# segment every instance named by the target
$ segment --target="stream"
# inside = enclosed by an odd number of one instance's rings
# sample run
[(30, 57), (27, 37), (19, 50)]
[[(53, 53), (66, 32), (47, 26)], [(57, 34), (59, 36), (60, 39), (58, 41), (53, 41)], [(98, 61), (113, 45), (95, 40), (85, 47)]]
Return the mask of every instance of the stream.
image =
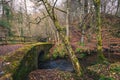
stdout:
[(40, 62), (38, 68), (41, 69), (56, 69), (60, 70), (65, 71), (73, 72), (74, 70), (71, 62), (65, 59), (58, 59), (56, 60), (51, 60), (44, 62)]

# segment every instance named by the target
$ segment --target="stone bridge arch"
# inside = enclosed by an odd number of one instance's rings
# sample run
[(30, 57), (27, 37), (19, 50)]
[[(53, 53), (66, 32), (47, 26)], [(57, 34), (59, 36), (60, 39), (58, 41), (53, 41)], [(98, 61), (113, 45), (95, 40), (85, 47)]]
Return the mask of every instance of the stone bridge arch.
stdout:
[[(7, 77), (13, 80), (27, 80), (28, 76), (28, 74), (32, 71), (36, 69), (38, 69), (38, 62), (39, 58), (42, 54), (46, 57), (44, 59), (48, 58), (47, 53), (48, 55), (49, 50), (52, 46), (54, 44), (48, 43), (38, 43), (34, 44), (31, 44), (17, 50), (9, 55), (6, 56), (4, 61), (6, 62), (4, 63), (9, 63), (9, 64), (4, 66), (3, 69), (4, 73), (5, 71), (5, 76), (4, 74), (3, 78), (7, 78)], [(2, 79), (1, 77), (0, 79)]]
[(45, 59), (42, 58), (45, 58), (46, 55), (44, 50), (41, 50), (38, 55), (37, 60), (37, 62), (38, 66), (37, 64), (39, 70), (40, 62), (41, 62)]

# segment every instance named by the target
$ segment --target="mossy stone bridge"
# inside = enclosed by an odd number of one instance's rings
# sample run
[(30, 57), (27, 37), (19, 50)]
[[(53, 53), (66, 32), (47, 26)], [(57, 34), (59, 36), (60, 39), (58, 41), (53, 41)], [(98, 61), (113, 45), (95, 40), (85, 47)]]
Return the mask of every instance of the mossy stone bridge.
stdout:
[[(5, 73), (3, 77), (3, 79), (6, 78), (10, 78), (10, 80), (27, 80), (28, 76), (28, 74), (32, 71), (36, 69), (38, 69), (39, 61), (40, 60), (44, 60), (49, 58), (49, 50), (52, 46), (54, 44), (48, 43), (36, 43), (34, 44), (30, 44), (25, 46), (21, 48), (20, 48), (14, 52), (4, 57), (4, 63), (3, 70)], [(41, 57), (42, 56), (44, 57)]]

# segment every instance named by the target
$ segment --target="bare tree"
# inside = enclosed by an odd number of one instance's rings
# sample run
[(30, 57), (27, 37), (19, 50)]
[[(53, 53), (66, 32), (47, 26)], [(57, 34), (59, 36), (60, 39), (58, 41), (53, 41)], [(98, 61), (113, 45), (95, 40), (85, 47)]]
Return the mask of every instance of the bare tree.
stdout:
[(101, 3), (100, 0), (93, 0), (94, 2), (96, 13), (96, 18), (97, 32), (97, 49), (99, 61), (101, 62), (105, 60), (105, 58), (103, 54), (102, 47), (102, 36), (101, 29), (102, 31), (101, 26), (101, 16), (100, 7)]

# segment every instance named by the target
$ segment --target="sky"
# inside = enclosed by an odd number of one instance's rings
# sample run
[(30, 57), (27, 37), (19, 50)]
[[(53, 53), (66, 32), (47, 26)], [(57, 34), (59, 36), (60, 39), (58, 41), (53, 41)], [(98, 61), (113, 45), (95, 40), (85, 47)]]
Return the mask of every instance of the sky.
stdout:
[[(35, 11), (33, 7), (34, 5), (34, 3), (29, 0), (26, 0), (27, 4), (27, 8), (28, 12), (27, 10), (28, 13), (33, 13)], [(24, 5), (23, 7), (24, 3), (24, 0), (15, 0), (15, 8), (16, 10), (20, 10), (20, 7), (22, 7), (23, 9)], [(63, 0), (58, 0), (57, 5), (60, 5), (62, 1)], [(37, 9), (36, 10), (37, 12)]]
[[(18, 10), (20, 9), (20, 7), (24, 8), (24, 0), (15, 0), (15, 4), (13, 5), (15, 5), (15, 9)], [(27, 6), (27, 8), (28, 12), (32, 12), (33, 10), (33, 8), (31, 8), (35, 5), (29, 0), (26, 0)]]

